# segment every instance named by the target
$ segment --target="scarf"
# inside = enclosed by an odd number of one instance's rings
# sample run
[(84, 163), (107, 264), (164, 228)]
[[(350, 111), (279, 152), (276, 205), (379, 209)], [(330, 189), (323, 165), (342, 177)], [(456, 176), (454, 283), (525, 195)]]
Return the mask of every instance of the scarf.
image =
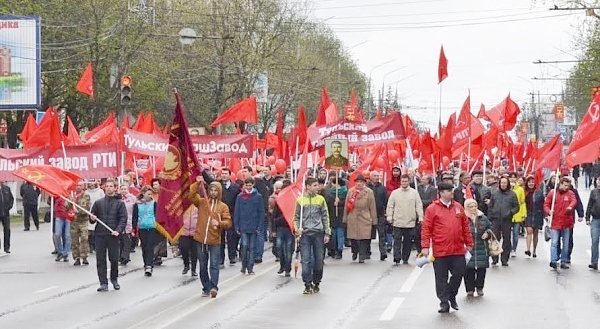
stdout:
[(240, 194), (244, 200), (249, 200), (251, 198), (253, 190), (250, 192), (248, 192), (244, 189), (242, 189), (242, 192)]
[(353, 211), (355, 206), (356, 198), (357, 200), (358, 194), (363, 190), (354, 189), (352, 194), (349, 199), (348, 199), (346, 208), (349, 213)]

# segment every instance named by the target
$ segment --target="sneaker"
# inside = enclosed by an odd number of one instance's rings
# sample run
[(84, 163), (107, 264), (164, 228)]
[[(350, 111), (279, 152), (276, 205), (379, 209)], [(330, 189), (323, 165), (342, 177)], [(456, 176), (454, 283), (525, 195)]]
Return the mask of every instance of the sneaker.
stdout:
[(316, 282), (313, 286), (313, 291), (314, 293), (318, 293), (320, 290), (319, 284), (317, 283)]
[(83, 258), (82, 263), (84, 265), (89, 265), (89, 263), (87, 259), (88, 258)]
[(208, 291), (202, 291), (201, 297), (209, 297), (210, 295)]
[(189, 267), (186, 266), (182, 271), (182, 275), (186, 275), (189, 271), (190, 270)]
[(587, 266), (589, 267), (588, 268), (595, 270), (598, 270), (598, 265), (596, 264), (591, 264)]
[(61, 256), (63, 255), (57, 255), (57, 257), (55, 259), (56, 263), (57, 262), (61, 261), (63, 257)]
[(210, 297), (212, 298), (216, 298), (218, 291), (218, 290), (214, 288), (210, 290)]
[(76, 266), (80, 266), (81, 264), (80, 260), (81, 259), (77, 258), (73, 265)]
[(191, 275), (193, 277), (197, 277), (198, 275), (196, 271), (194, 270), (192, 270)]
[(528, 250), (524, 252), (526, 254), (524, 255), (531, 256), (532, 256), (531, 252)]
[(380, 256), (380, 260), (382, 261), (385, 261), (387, 257), (387, 254), (383, 254)]
[(120, 286), (117, 280), (116, 279), (112, 279), (114, 280), (111, 280), (111, 282), (113, 286), (114, 290), (120, 290)]
[(477, 288), (477, 295), (481, 297), (481, 296), (485, 296), (484, 295), (483, 289), (481, 289)]
[(108, 284), (100, 284), (100, 287), (98, 288), (97, 289), (98, 292), (103, 292), (108, 291)]
[(303, 294), (312, 294), (313, 292), (313, 290), (312, 285), (308, 284), (306, 284), (304, 289)]
[(148, 267), (145, 267), (145, 270), (144, 275), (148, 277), (152, 276), (152, 268), (150, 266), (146, 266)]
[(474, 291), (467, 291), (467, 296), (470, 297), (474, 296)]

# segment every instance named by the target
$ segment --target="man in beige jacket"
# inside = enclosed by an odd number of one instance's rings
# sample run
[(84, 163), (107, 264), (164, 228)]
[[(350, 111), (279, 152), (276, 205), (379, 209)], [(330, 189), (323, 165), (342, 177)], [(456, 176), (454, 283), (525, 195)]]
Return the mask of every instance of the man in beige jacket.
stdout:
[(400, 181), (400, 187), (392, 192), (389, 197), (386, 210), (387, 221), (392, 224), (394, 241), (393, 252), (394, 262), (397, 266), (402, 259), (403, 264), (408, 264), (408, 260), (412, 249), (412, 242), (416, 224), (423, 219), (423, 209), (421, 199), (417, 191), (409, 186), (410, 180), (409, 175), (402, 175)]

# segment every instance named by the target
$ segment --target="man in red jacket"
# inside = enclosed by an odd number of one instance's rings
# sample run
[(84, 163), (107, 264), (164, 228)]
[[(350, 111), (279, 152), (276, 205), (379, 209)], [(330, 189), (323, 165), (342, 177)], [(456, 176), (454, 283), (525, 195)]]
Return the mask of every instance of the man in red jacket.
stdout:
[[(440, 301), (439, 313), (448, 313), (451, 306), (455, 311), (459, 309), (456, 300), (456, 296), (466, 269), (465, 253), (474, 246), (467, 218), (461, 205), (453, 199), (453, 185), (445, 183), (438, 184), (439, 198), (432, 203), (426, 210), (421, 234), (422, 254), (428, 256), (431, 245), (435, 259), (433, 264), (436, 284), (436, 293)], [(448, 281), (448, 271), (452, 275)]]
[[(551, 258), (550, 267), (557, 269), (557, 261), (561, 261), (560, 269), (569, 269), (568, 260), (568, 256), (570, 233), (574, 225), (573, 211), (577, 204), (577, 200), (573, 191), (571, 191), (571, 182), (569, 178), (564, 177), (559, 180), (559, 185), (554, 203), (554, 207), (552, 209), (553, 197), (555, 190), (551, 190), (547, 195), (544, 204), (544, 212), (551, 217)], [(559, 254), (559, 239), (562, 239), (563, 247)]]

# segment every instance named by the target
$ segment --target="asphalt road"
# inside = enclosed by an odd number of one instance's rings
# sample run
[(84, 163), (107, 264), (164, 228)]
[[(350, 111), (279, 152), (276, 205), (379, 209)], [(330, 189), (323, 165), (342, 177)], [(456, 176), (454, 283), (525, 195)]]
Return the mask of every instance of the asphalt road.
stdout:
[[(537, 259), (524, 256), (525, 240), (521, 237), (517, 257), (510, 260), (509, 267), (493, 267), (488, 270), (484, 296), (467, 298), (462, 285), (457, 299), (461, 309), (444, 315), (437, 314), (438, 302), (435, 296), (433, 270), (430, 264), (421, 269), (414, 267), (414, 254), (409, 265), (392, 266), (391, 260), (380, 262), (375, 242), (373, 242), (373, 259), (363, 264), (351, 263), (349, 249), (345, 251), (343, 261), (327, 258), (320, 294), (302, 295), (303, 285), (300, 278), (286, 278), (275, 273), (279, 267), (268, 249), (263, 262), (255, 267), (256, 275), (249, 276), (239, 273), (240, 265), (228, 266), (221, 271), (220, 292), (216, 299), (201, 297), (201, 286), (198, 280), (181, 275), (182, 264), (179, 258), (170, 258), (160, 267), (156, 268), (151, 278), (143, 277), (141, 252), (132, 253), (132, 263), (120, 267), (121, 290), (98, 293), (94, 255), (90, 257), (90, 266), (73, 267), (72, 263), (55, 262), (50, 252), (52, 247), (49, 224), (42, 224), (40, 231), (23, 232), (20, 225), (13, 225), (12, 254), (0, 253), (0, 328), (362, 328), (600, 328), (600, 272), (588, 270), (590, 242), (589, 227), (579, 222), (575, 229), (575, 242), (571, 270), (552, 271), (549, 266), (549, 246), (541, 236)], [(590, 192), (582, 189), (579, 193), (586, 202)]]

